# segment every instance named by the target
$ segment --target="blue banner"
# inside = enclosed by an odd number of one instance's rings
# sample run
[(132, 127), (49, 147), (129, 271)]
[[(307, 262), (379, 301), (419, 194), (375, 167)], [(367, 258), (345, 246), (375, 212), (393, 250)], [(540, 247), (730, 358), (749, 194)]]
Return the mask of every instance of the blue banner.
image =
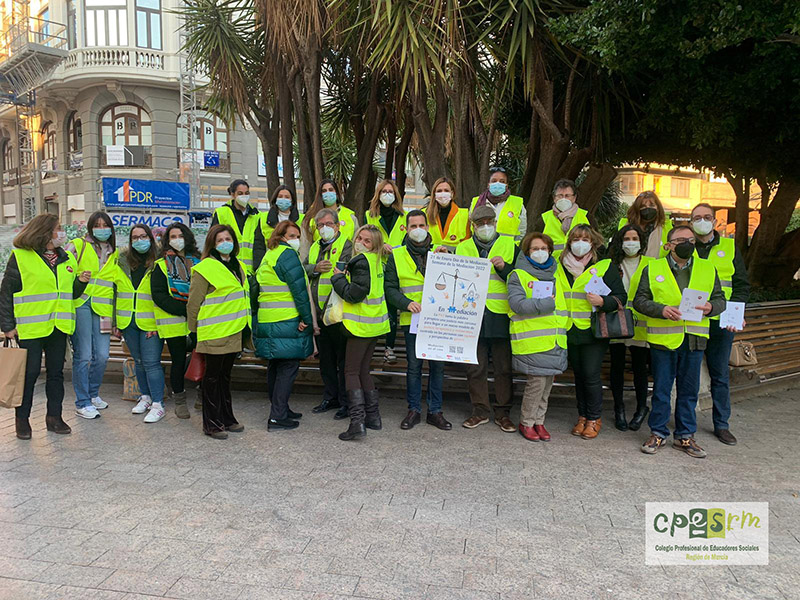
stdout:
[(102, 180), (103, 198), (106, 208), (118, 208), (128, 210), (145, 209), (172, 210), (180, 212), (188, 211), (190, 207), (190, 189), (189, 184), (177, 182), (113, 178), (104, 177)]

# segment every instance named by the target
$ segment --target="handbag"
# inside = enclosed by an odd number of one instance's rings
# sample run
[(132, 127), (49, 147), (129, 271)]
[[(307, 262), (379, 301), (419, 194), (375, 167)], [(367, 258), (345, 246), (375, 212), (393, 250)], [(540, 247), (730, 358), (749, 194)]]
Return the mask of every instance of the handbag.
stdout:
[(191, 356), (191, 358), (186, 370), (185, 379), (194, 382), (199, 382), (203, 379), (205, 372), (205, 358), (203, 354), (193, 350)]
[(323, 324), (327, 326), (331, 326), (335, 324), (343, 321), (343, 299), (334, 291), (332, 290), (326, 302), (324, 309), (322, 320)]
[(139, 400), (141, 394), (136, 377), (135, 366), (135, 362), (133, 358), (126, 358), (123, 363), (123, 386), (122, 399), (135, 402)]
[(751, 342), (745, 341), (733, 341), (729, 362), (729, 366), (738, 367), (756, 366), (758, 363), (757, 357), (754, 346)]
[(595, 338), (600, 339), (629, 339), (634, 337), (635, 329), (635, 323), (632, 310), (623, 306), (622, 302), (618, 298), (614, 297), (617, 303), (618, 307), (616, 311), (608, 312), (595, 311), (591, 317), (591, 328)]
[(8, 408), (15, 408), (21, 406), (24, 387), (27, 358), (27, 349), (20, 347), (15, 339), (6, 338), (0, 350), (0, 406)]

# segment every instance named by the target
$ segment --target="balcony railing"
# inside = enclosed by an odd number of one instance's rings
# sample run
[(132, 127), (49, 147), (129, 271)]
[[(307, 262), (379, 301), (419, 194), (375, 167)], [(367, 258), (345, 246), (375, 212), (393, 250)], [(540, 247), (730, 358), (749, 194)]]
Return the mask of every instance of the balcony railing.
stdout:
[(77, 69), (92, 68), (124, 68), (131, 67), (137, 69), (145, 69), (153, 71), (165, 71), (164, 53), (158, 51), (121, 47), (91, 47), (71, 50), (64, 63), (64, 70), (69, 72)]

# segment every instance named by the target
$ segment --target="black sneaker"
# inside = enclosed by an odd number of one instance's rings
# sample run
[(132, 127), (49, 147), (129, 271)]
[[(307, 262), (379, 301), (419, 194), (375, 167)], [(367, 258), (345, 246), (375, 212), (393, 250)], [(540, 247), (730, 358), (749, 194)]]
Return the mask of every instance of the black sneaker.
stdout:
[(684, 439), (675, 439), (673, 443), (673, 447), (682, 451), (694, 458), (705, 458), (707, 455), (706, 451), (699, 446), (693, 438), (686, 438)]
[(297, 428), (299, 426), (299, 422), (295, 420), (287, 419), (283, 419), (279, 420), (269, 419), (268, 422), (268, 431), (281, 430), (288, 430)]
[(666, 440), (652, 433), (649, 438), (641, 447), (641, 452), (648, 454), (654, 454), (665, 444)]

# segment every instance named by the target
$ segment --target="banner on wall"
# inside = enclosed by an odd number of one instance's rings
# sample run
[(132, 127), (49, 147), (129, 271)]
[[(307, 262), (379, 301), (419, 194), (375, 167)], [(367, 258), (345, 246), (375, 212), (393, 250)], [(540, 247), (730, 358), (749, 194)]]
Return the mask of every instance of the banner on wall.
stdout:
[(102, 181), (103, 199), (106, 208), (118, 208), (126, 210), (169, 210), (177, 212), (187, 212), (190, 207), (190, 186), (186, 183), (165, 181), (111, 178), (103, 177)]
[(151, 229), (160, 228), (165, 228), (174, 223), (180, 223), (189, 226), (190, 220), (187, 214), (143, 213), (112, 212), (108, 214), (111, 217), (114, 227), (130, 227), (143, 224), (148, 225)]

